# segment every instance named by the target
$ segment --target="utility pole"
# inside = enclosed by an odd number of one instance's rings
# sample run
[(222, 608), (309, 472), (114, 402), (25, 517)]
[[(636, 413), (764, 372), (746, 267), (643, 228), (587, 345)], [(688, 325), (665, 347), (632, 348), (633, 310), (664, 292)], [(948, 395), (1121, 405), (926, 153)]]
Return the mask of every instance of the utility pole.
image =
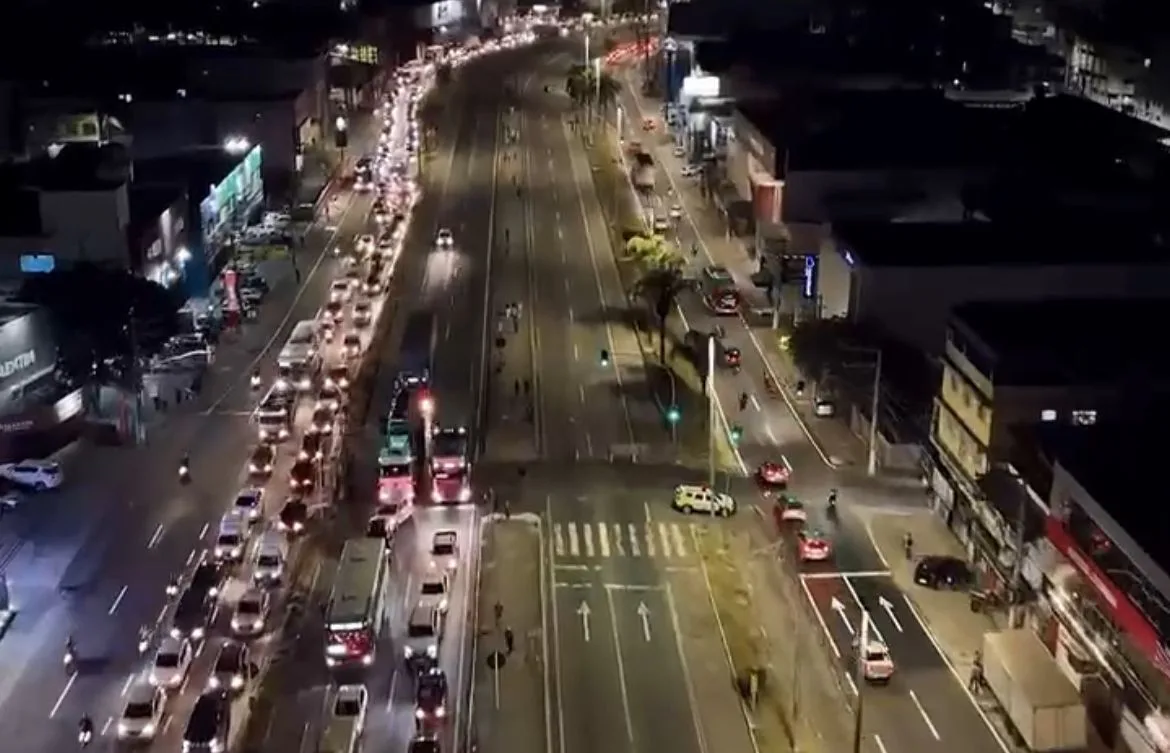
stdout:
[(861, 753), (863, 737), (863, 717), (865, 676), (864, 671), (864, 658), (869, 632), (869, 616), (868, 611), (863, 609), (857, 649), (855, 675), (855, 683), (857, 690), (857, 698), (854, 719), (854, 733), (852, 747), (852, 753)]
[(867, 476), (875, 476), (877, 472), (877, 447), (881, 381), (883, 361), (882, 350), (877, 348), (874, 371), (873, 390), (871, 405), (871, 419), (869, 428), (867, 466)]
[(1015, 553), (1010, 575), (1008, 595), (1010, 599), (1009, 606), (1009, 625), (1014, 628), (1019, 627), (1022, 620), (1022, 606), (1019, 602), (1019, 595), (1022, 591), (1023, 569), (1025, 538), (1025, 528), (1027, 516), (1028, 494), (1026, 483), (1012, 465), (1006, 464), (1007, 471), (1016, 483), (1017, 494), (1018, 498), (1016, 528), (1014, 537)]
[(135, 306), (131, 305), (126, 326), (130, 352), (130, 380), (133, 393), (133, 404), (131, 421), (135, 444), (141, 444), (145, 442), (145, 432), (142, 419), (143, 408), (142, 403), (143, 376), (141, 370), (139, 346), (135, 318)]
[(715, 386), (713, 377), (715, 364), (715, 336), (711, 334), (708, 338), (707, 359), (707, 372), (705, 376), (705, 389), (707, 394), (709, 443), (708, 452), (708, 485), (713, 491), (716, 487), (716, 436), (715, 397), (714, 392)]

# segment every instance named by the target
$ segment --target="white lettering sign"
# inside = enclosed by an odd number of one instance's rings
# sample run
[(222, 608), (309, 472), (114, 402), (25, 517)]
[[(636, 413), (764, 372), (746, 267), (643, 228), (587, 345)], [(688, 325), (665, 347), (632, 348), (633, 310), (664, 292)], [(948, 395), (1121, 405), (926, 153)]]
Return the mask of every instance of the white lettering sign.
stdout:
[(35, 351), (31, 349), (27, 351), (0, 363), (0, 378), (6, 378), (23, 371), (34, 365), (36, 361), (36, 356)]

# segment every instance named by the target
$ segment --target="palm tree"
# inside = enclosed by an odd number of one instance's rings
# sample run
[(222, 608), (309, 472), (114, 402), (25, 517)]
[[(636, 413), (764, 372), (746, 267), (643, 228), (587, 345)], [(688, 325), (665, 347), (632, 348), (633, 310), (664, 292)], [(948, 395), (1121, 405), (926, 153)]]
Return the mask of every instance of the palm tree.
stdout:
[(671, 265), (669, 266), (651, 268), (640, 278), (635, 288), (635, 292), (647, 301), (653, 308), (658, 320), (659, 350), (660, 363), (666, 364), (666, 348), (667, 324), (669, 315), (674, 308), (679, 294), (689, 286), (683, 275), (681, 265)]
[(602, 112), (607, 114), (616, 101), (620, 91), (620, 85), (616, 79), (607, 72), (603, 71), (595, 85), (594, 97), (596, 97), (598, 106)]

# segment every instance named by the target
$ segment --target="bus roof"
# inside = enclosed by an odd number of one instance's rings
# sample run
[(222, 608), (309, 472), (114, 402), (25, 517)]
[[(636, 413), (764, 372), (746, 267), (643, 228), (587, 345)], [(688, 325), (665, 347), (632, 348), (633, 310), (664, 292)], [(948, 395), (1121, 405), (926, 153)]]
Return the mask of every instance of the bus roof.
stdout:
[(381, 538), (354, 538), (346, 541), (342, 552), (328, 607), (326, 626), (350, 623), (364, 623), (369, 620), (373, 609), (381, 571), (385, 566), (385, 541)]

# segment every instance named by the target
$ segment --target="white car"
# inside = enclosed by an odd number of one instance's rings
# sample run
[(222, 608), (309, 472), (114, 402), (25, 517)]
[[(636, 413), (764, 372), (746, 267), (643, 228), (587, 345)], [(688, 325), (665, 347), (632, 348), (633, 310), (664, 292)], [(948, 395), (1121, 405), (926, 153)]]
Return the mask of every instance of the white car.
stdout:
[(677, 158), (683, 158), (686, 154), (686, 150), (684, 146), (678, 145), (673, 148), (672, 151), (673, 156)]
[(441, 248), (451, 248), (454, 244), (453, 236), (450, 230), (445, 228), (443, 228), (438, 231), (435, 243), (436, 247)]
[(178, 638), (167, 636), (162, 640), (157, 651), (150, 671), (149, 678), (151, 685), (169, 689), (178, 688), (183, 684), (194, 658), (194, 650), (190, 641), (185, 638)]
[(48, 460), (25, 460), (20, 462), (0, 465), (0, 476), (16, 485), (40, 491), (57, 488), (62, 484), (63, 478), (62, 471), (58, 463)]
[(887, 646), (880, 641), (870, 639), (860, 656), (863, 677), (868, 682), (874, 684), (888, 684), (895, 671), (895, 666)]
[(341, 302), (348, 301), (352, 293), (350, 281), (342, 279), (343, 280), (335, 280), (330, 287), (330, 297), (331, 301)]
[(655, 233), (665, 233), (670, 229), (671, 225), (667, 218), (660, 216), (655, 216), (653, 222), (653, 228)]
[(375, 250), (375, 240), (373, 235), (367, 234), (362, 234), (355, 237), (355, 250), (358, 254), (371, 253)]
[(126, 694), (126, 703), (117, 724), (117, 736), (120, 741), (148, 741), (153, 739), (161, 727), (167, 699), (163, 689), (142, 681), (138, 681), (130, 686)]
[(457, 532), (453, 530), (440, 530), (433, 534), (430, 552), (432, 565), (453, 572), (457, 567), (459, 550)]
[(677, 204), (670, 206), (669, 214), (670, 218), (676, 222), (682, 218), (683, 214), (683, 210), (682, 205)]
[(450, 578), (446, 570), (434, 567), (423, 575), (420, 583), (418, 605), (432, 606), (442, 613), (447, 611), (449, 604)]
[(706, 486), (698, 485), (680, 485), (675, 489), (672, 501), (672, 508), (685, 513), (702, 513), (722, 517), (731, 516), (736, 510), (735, 500), (729, 495), (716, 492)]
[(351, 684), (338, 686), (332, 709), (332, 717), (336, 719), (343, 719), (352, 722), (355, 729), (363, 729), (368, 701), (368, 695), (366, 687), (362, 685)]
[(252, 587), (245, 591), (236, 604), (235, 610), (231, 619), (231, 629), (237, 636), (256, 636), (264, 631), (271, 607), (271, 598), (268, 592), (257, 587)]
[(680, 172), (683, 177), (694, 177), (699, 175), (703, 172), (701, 166), (693, 164), (687, 164), (682, 167)]

